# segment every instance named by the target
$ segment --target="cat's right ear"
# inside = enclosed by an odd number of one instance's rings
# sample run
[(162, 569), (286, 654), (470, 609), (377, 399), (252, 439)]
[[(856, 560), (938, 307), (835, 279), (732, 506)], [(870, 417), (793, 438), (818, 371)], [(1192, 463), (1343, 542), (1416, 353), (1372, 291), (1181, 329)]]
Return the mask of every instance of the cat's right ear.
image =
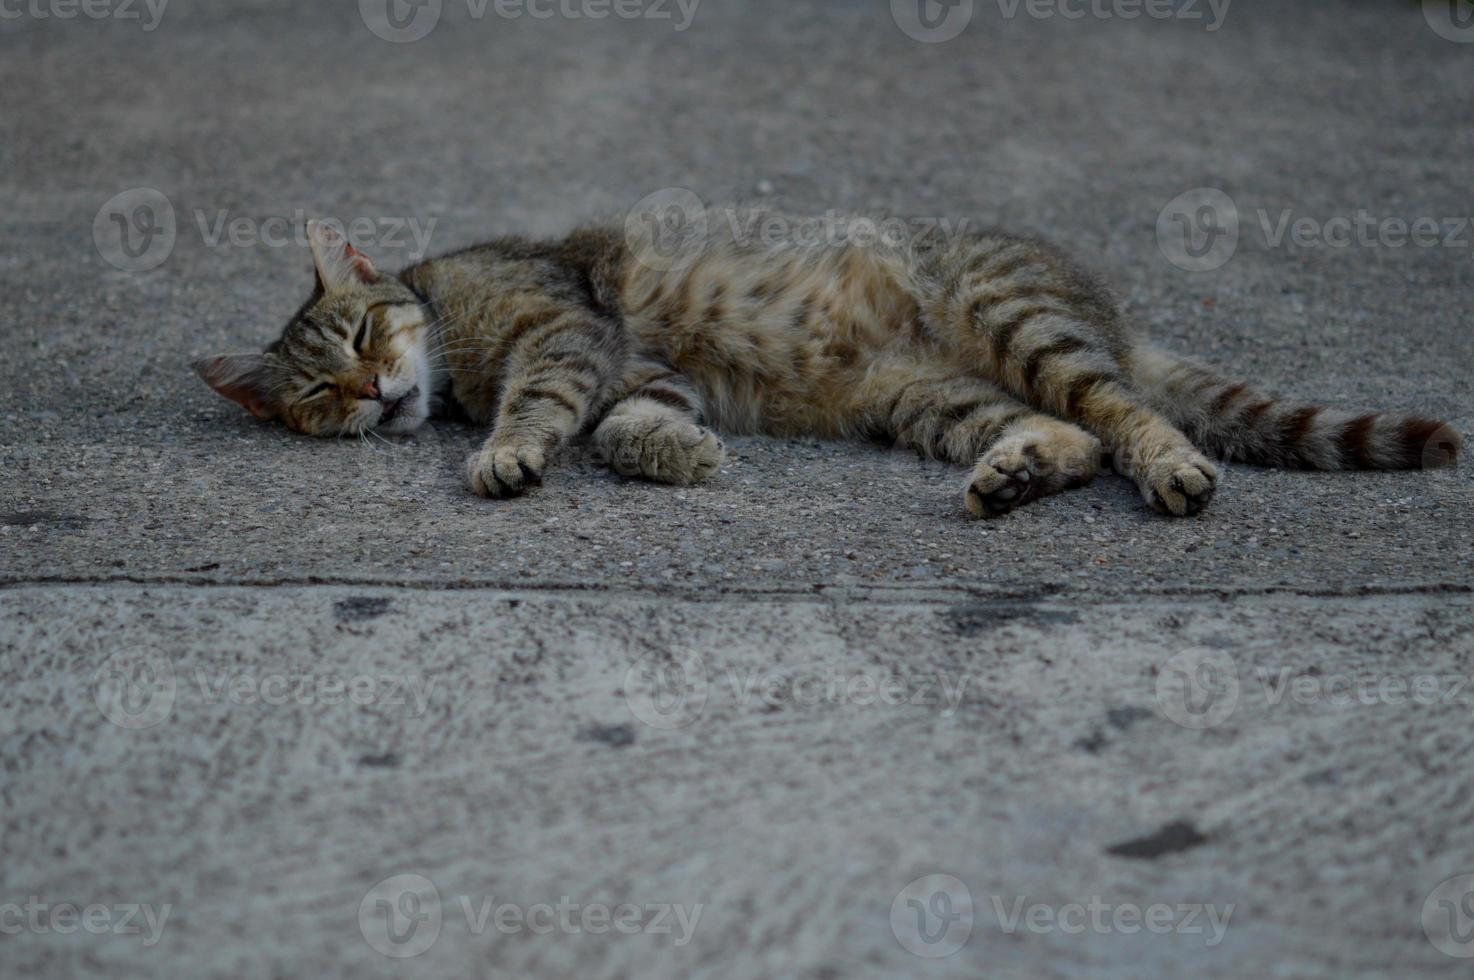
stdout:
[(319, 291), (332, 291), (353, 285), (373, 283), (379, 281), (379, 274), (368, 257), (349, 242), (340, 229), (331, 223), (313, 219), (306, 226), (308, 240), (314, 259)]
[(193, 369), (211, 388), (224, 397), (243, 406), (259, 418), (270, 419), (276, 414), (272, 382), (272, 365), (264, 354), (228, 354), (194, 361)]

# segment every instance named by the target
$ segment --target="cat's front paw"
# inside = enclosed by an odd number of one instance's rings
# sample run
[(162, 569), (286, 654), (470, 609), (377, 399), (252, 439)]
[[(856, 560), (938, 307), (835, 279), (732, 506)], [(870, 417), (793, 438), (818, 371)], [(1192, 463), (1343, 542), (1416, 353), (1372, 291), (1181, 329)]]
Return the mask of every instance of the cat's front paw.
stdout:
[(663, 417), (628, 416), (609, 420), (613, 428), (602, 441), (608, 455), (608, 464), (621, 475), (674, 484), (692, 484), (706, 479), (719, 468), (724, 458), (724, 446), (713, 431), (691, 423)]
[(470, 457), (468, 468), (472, 487), (478, 495), (498, 499), (516, 497), (541, 484), (547, 456), (542, 448), (534, 445), (510, 445), (494, 446), (488, 445)]
[(972, 517), (989, 518), (1001, 516), (1030, 501), (1090, 482), (1095, 474), (1101, 450), (1099, 439), (1071, 424), (1039, 418), (1019, 426), (992, 446), (976, 464), (964, 493), (964, 503)]

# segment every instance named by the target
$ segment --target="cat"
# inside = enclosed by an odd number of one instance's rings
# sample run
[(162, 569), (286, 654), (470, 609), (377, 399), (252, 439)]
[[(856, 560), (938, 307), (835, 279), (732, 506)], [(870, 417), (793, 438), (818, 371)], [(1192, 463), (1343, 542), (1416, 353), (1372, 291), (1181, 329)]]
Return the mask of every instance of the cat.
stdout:
[(962, 502), (973, 517), (998, 517), (1030, 501), (1090, 482), (1103, 463), (1131, 478), (1154, 510), (1176, 516), (1197, 514), (1210, 502), (1221, 475), (1213, 459), (1315, 469), (1397, 469), (1451, 465), (1461, 440), (1447, 423), (1417, 416), (1335, 411), (1273, 398), (1140, 339), (1098, 281), (1048, 244), (1004, 233), (929, 234), (868, 244), (751, 242), (718, 227), (673, 256), (643, 224), (583, 228), (550, 243), (509, 237), (383, 274), (330, 223), (310, 222), (307, 235), (317, 273), (315, 291), (263, 354), (227, 354), (195, 362), (196, 371), (214, 390), (259, 416), (312, 435), (410, 432), (444, 404), (492, 429), (468, 463), (469, 485), (487, 498), (513, 498), (540, 484), (559, 448), (583, 433), (620, 474), (673, 484), (693, 484), (717, 473), (725, 456), (719, 432), (880, 440), (971, 468)]

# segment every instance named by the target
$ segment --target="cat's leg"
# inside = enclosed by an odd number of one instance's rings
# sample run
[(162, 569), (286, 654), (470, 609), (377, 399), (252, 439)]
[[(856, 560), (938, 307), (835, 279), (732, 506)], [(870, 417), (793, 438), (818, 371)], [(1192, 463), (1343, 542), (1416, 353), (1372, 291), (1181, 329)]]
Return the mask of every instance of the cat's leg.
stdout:
[(970, 376), (926, 377), (900, 366), (872, 370), (855, 393), (860, 423), (870, 434), (890, 439), (925, 456), (974, 466), (964, 490), (964, 504), (973, 517), (997, 517), (1035, 499), (1089, 483), (1096, 471), (1102, 447), (1095, 437), (1076, 426), (1031, 409), (988, 381)]
[(586, 309), (541, 295), (526, 296), (502, 340), (507, 349), (501, 373), (500, 395), (493, 430), (483, 446), (469, 459), (469, 475), (474, 490), (485, 497), (504, 498), (521, 495), (541, 483), (543, 471), (552, 453), (587, 425), (598, 403), (618, 377), (624, 354), (621, 328)]
[(980, 237), (943, 256), (940, 288), (928, 305), (928, 318), (945, 330), (968, 362), (978, 364), (1010, 393), (1033, 406), (1090, 430), (1106, 442), (1118, 469), (1136, 482), (1144, 498), (1159, 511), (1176, 515), (1195, 514), (1207, 505), (1216, 487), (1218, 472), (1214, 464), (1134, 387), (1122, 360), (1129, 343), (1107, 298), (1057, 254), (1033, 243)]
[(591, 439), (599, 455), (621, 475), (674, 484), (690, 484), (704, 480), (718, 470), (724, 458), (724, 445), (714, 432), (702, 425), (702, 398), (687, 379), (660, 361), (637, 357), (629, 364), (620, 383), (618, 399), (596, 428)]

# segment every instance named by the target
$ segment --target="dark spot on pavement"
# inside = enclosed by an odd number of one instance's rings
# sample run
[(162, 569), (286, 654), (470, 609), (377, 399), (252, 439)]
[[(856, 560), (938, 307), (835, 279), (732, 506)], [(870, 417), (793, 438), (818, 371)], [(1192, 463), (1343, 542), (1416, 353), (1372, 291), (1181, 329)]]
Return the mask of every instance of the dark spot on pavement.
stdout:
[(390, 598), (355, 596), (334, 602), (334, 611), (340, 621), (356, 622), (374, 619), (386, 614), (393, 603)]
[(963, 636), (973, 636), (1015, 621), (1052, 625), (1078, 622), (1078, 614), (1068, 610), (1043, 608), (1032, 602), (975, 602), (954, 606), (945, 611), (945, 616), (952, 629)]
[(1077, 740), (1073, 743), (1073, 747), (1091, 754), (1096, 754), (1107, 745), (1108, 741), (1101, 730), (1097, 729), (1088, 736)]
[(598, 741), (615, 748), (624, 748), (634, 743), (636, 739), (636, 733), (632, 724), (617, 724), (615, 725), (594, 725), (587, 728), (578, 733), (577, 739), (581, 741)]
[(380, 768), (397, 768), (401, 762), (400, 757), (392, 751), (378, 754), (367, 754), (360, 756), (358, 762), (361, 766)]
[(1188, 850), (1206, 843), (1208, 838), (1197, 830), (1194, 825), (1186, 821), (1175, 821), (1164, 826), (1152, 834), (1110, 846), (1105, 850), (1109, 854), (1126, 858), (1150, 860), (1169, 854)]
[[(1150, 710), (1135, 706), (1126, 706), (1106, 710), (1106, 721), (1110, 728), (1123, 732), (1139, 721), (1154, 716)], [(1090, 735), (1077, 739), (1072, 746), (1091, 754), (1097, 754), (1111, 743), (1103, 728), (1096, 728)]]
[(1137, 722), (1152, 717), (1153, 711), (1135, 706), (1126, 706), (1121, 708), (1109, 709), (1106, 714), (1106, 719), (1109, 725), (1121, 731), (1125, 731)]

